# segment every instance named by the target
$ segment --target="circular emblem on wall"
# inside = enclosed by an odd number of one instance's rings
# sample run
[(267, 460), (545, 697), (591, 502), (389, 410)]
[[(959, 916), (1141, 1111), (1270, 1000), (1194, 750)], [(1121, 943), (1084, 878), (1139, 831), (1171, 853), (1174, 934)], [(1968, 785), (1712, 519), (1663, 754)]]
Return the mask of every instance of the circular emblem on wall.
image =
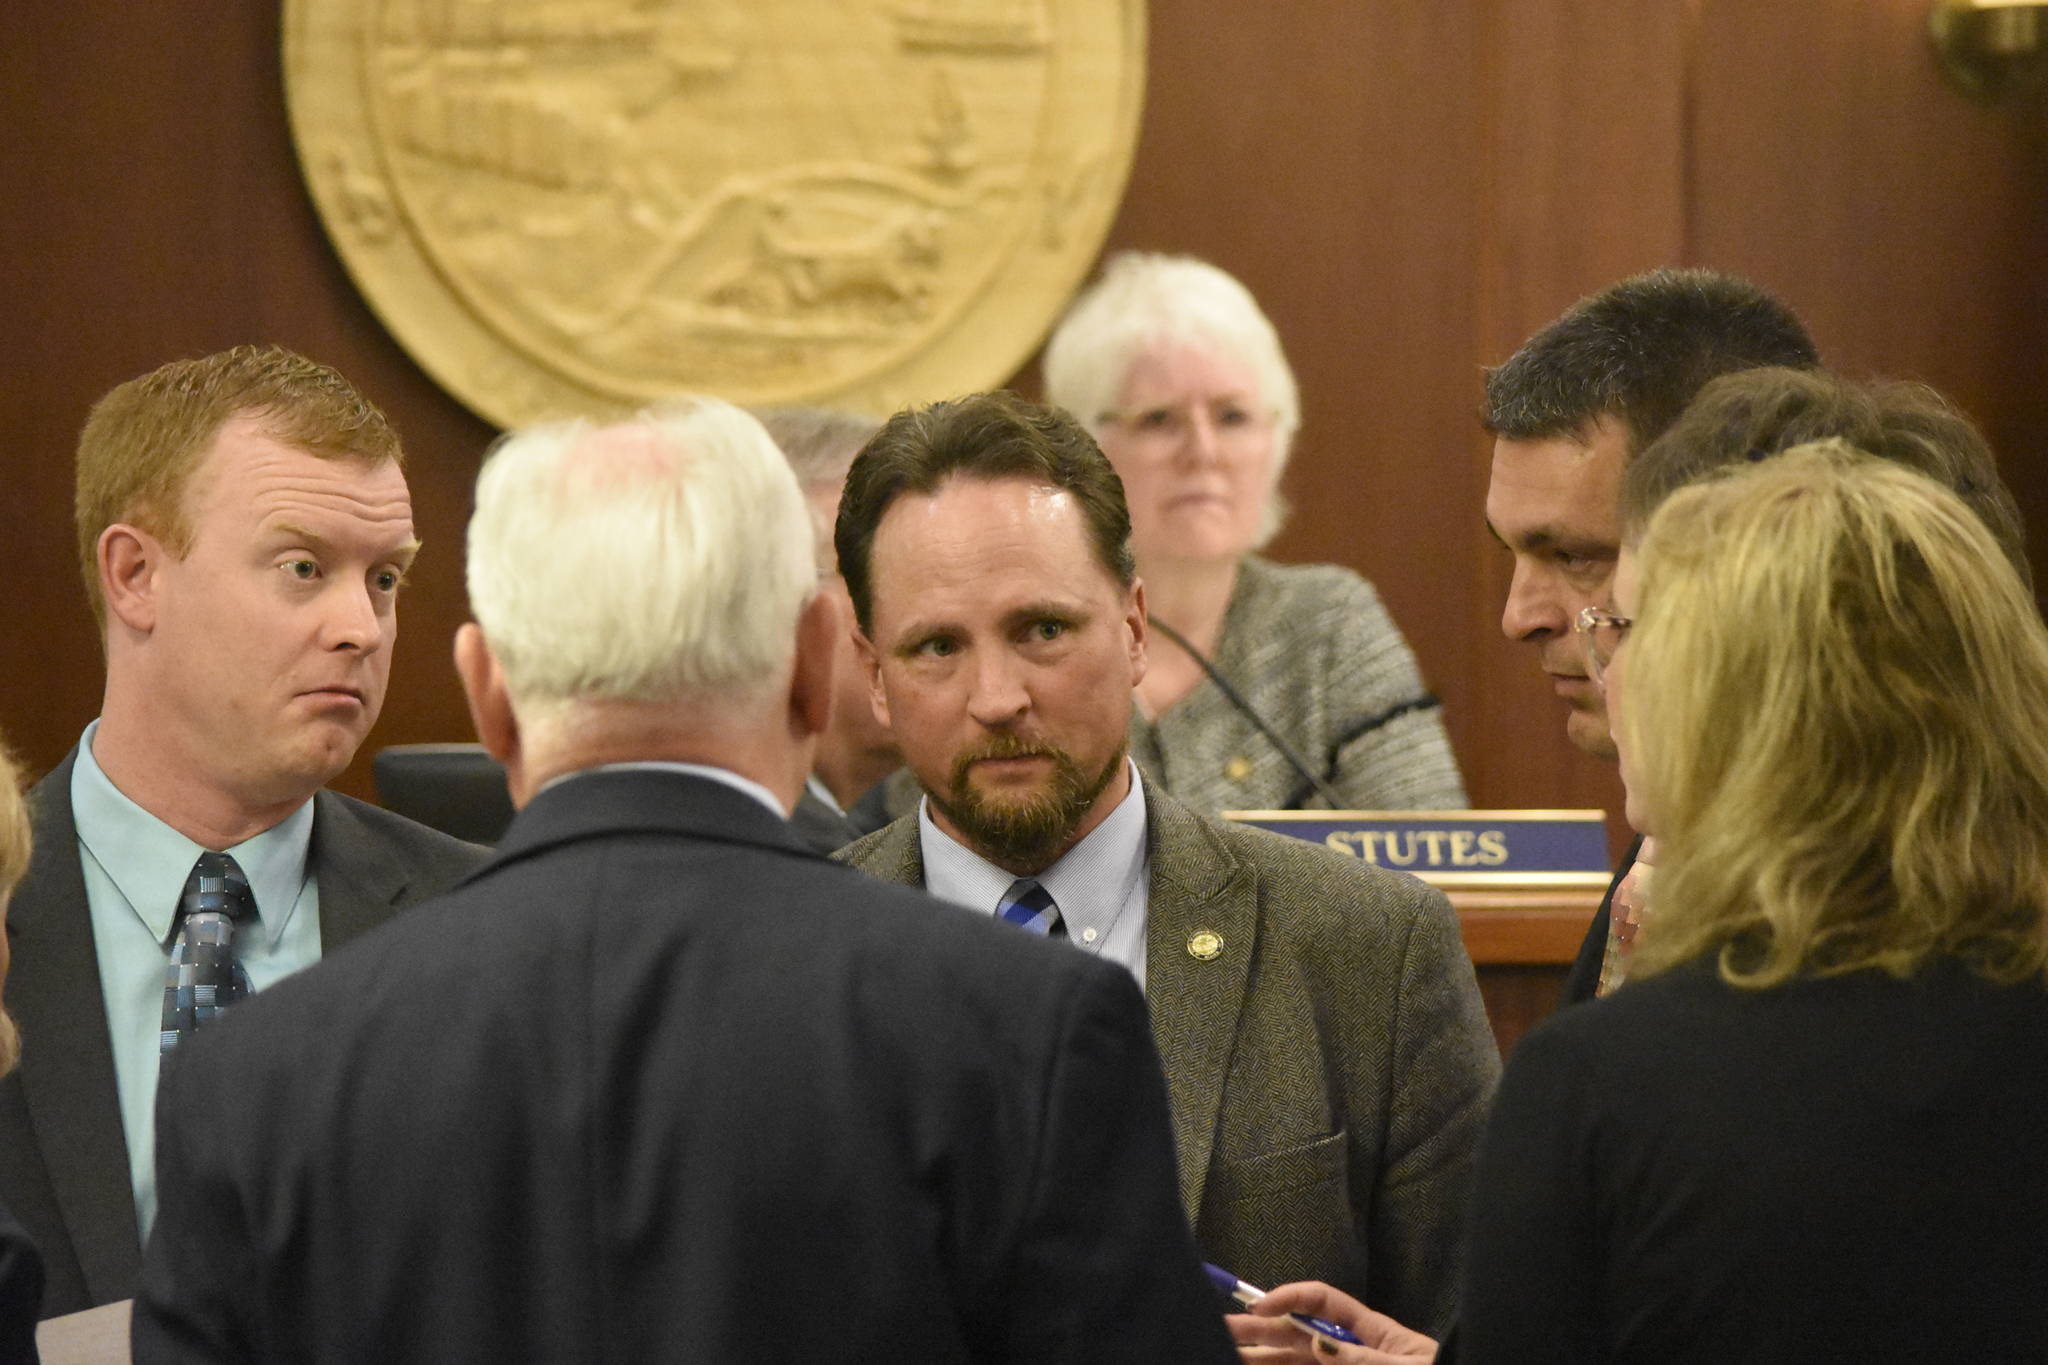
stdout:
[(313, 199), (346, 267), (373, 308), (423, 368), (480, 415), (506, 427), (566, 413), (612, 414), (688, 390), (748, 404), (818, 401), (877, 413), (1002, 382), (1032, 352), (1095, 258), (1128, 178), (1143, 90), (1143, 0), (286, 0), (284, 67), (292, 132)]

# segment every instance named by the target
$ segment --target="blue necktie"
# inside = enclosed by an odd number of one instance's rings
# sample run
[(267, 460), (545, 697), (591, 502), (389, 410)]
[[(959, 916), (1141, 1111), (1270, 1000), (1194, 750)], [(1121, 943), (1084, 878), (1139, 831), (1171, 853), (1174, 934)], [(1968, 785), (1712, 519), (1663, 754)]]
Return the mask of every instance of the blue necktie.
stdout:
[(253, 921), (257, 912), (247, 879), (231, 855), (208, 851), (199, 856), (181, 894), (166, 977), (160, 1051), (168, 1055), (181, 1038), (251, 992), (250, 980), (233, 952), (236, 923)]
[(1035, 934), (1065, 938), (1066, 934), (1057, 906), (1048, 891), (1034, 879), (1024, 878), (1014, 882), (1000, 899), (997, 912), (999, 918)]

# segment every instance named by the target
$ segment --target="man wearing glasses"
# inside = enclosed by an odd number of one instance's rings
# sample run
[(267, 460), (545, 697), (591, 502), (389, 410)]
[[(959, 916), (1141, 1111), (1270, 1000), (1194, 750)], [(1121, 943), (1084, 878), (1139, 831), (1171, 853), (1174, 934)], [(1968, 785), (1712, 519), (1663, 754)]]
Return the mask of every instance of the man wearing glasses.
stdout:
[[(1578, 749), (1611, 762), (1616, 755), (1586, 642), (1591, 635), (1611, 644), (1615, 628), (1590, 618), (1584, 634), (1575, 628), (1585, 608), (1606, 608), (1619, 545), (1619, 499), (1625, 466), (1676, 419), (1702, 386), (1717, 376), (1762, 366), (1818, 367), (1818, 353), (1802, 324), (1784, 305), (1749, 283), (1705, 269), (1660, 269), (1622, 281), (1573, 305), (1487, 376), (1484, 421), (1495, 440), (1486, 508), (1488, 527), (1515, 559), (1502, 621), (1504, 634), (1535, 646), (1539, 663), (1567, 708), (1566, 733)], [(1566, 983), (1565, 1002), (1582, 1001), (1613, 985), (1631, 933), (1639, 884), (1628, 880), (1641, 852), (1639, 839), (1618, 871)]]

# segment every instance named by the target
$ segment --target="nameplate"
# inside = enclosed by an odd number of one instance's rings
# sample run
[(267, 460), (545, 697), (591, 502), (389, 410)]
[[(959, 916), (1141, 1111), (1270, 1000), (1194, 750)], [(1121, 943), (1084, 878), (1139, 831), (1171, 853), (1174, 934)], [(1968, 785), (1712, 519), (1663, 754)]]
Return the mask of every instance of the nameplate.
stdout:
[(1225, 811), (1223, 818), (1314, 842), (1382, 867), (1407, 872), (1440, 887), (1602, 887), (1610, 880), (1604, 813), (1598, 810), (1310, 811)]

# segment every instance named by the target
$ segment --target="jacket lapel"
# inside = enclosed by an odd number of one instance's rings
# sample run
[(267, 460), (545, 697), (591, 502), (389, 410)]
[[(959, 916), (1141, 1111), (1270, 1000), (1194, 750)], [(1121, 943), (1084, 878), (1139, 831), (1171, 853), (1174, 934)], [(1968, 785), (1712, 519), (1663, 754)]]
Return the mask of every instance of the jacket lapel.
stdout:
[(390, 853), (340, 797), (324, 789), (315, 794), (315, 816), (308, 857), (318, 885), (321, 947), (323, 956), (386, 921), (406, 891), (410, 879)]
[(1198, 816), (1149, 782), (1145, 786), (1151, 866), (1146, 937), (1146, 988), (1155, 1043), (1165, 1063), (1174, 1124), (1182, 1200), (1191, 1224), (1197, 1223), (1216, 1135), (1217, 1120), (1256, 943), (1259, 914), (1254, 870), (1236, 859)]
[[(35, 787), (31, 797), (35, 836), (31, 864), (8, 912), (8, 932), (14, 958), (5, 996), (25, 1040), (21, 1069), (1, 1085), (20, 1086), (36, 1152), (59, 1207), (67, 1211), (68, 1246), (42, 1247), (51, 1270), (51, 1303), (64, 1303), (66, 1282), (76, 1273), (93, 1303), (130, 1296), (140, 1264), (139, 1234), (96, 951), (70, 799), (75, 751)], [(26, 1166), (27, 1153), (9, 1153), (9, 1167)]]
[(918, 819), (913, 816), (900, 818), (843, 850), (837, 856), (850, 865), (880, 880), (922, 889), (924, 884)]

